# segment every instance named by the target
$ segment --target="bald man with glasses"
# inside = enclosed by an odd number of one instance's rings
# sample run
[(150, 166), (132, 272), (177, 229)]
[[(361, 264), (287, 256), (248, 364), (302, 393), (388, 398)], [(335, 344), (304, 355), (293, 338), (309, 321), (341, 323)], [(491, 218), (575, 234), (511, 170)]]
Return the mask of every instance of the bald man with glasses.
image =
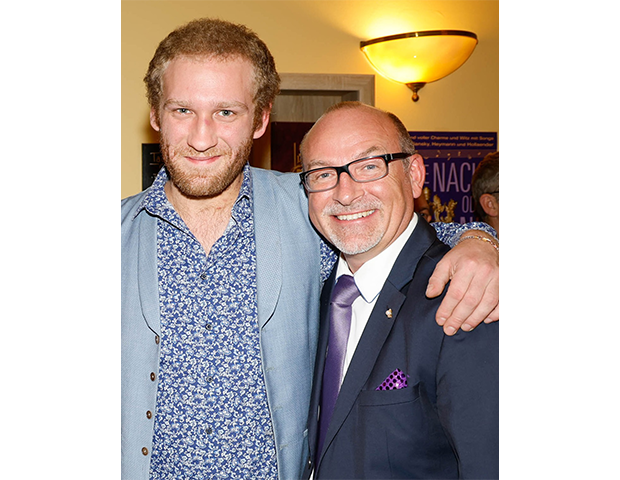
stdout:
[(437, 264), (449, 250), (439, 241), (433, 228), (414, 212), (414, 199), (422, 194), (426, 167), (398, 117), (358, 102), (344, 102), (329, 109), (305, 136), (300, 148), (304, 170), (300, 175), (308, 196), (310, 219), (319, 232), (342, 253), (324, 288), (321, 303), (319, 343), (309, 415), (309, 437), (310, 458), (303, 478), (326, 479), (440, 478), (499, 478), (498, 424), (498, 323), (480, 325), (472, 332), (446, 336), (434, 320), (442, 297), (430, 299), (425, 296), (426, 284)]

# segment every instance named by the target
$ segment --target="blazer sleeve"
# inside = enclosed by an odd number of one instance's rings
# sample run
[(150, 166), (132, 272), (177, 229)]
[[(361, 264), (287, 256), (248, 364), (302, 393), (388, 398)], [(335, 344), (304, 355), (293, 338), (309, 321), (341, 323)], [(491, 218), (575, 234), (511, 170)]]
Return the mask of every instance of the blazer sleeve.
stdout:
[(436, 379), (437, 385), (437, 407), (440, 420), (456, 453), (459, 464), (459, 478), (491, 479), (499, 477), (499, 322), (479, 325), (473, 332), (459, 332), (451, 337), (445, 336), (439, 356)]

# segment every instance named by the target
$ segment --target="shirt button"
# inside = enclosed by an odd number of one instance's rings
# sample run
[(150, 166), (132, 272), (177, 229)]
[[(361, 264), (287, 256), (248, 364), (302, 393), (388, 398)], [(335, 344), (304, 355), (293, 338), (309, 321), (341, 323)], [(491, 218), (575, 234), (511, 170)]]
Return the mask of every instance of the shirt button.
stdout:
[(152, 413), (151, 411), (147, 411), (146, 414), (147, 419), (151, 419), (152, 417)]
[(155, 343), (158, 344), (160, 343), (160, 337), (157, 335), (155, 335)]
[(208, 376), (206, 379), (207, 382), (209, 383), (213, 382), (213, 378), (212, 376)]
[(201, 279), (204, 280), (207, 278), (207, 274), (206, 273), (202, 273), (200, 276)]
[(153, 371), (152, 373), (151, 371), (150, 376), (151, 381), (155, 381), (156, 377), (155, 373)]
[(206, 432), (209, 436), (210, 435), (214, 432), (213, 431), (211, 427), (207, 427)]
[(209, 331), (212, 330), (212, 324), (207, 324), (205, 328)]
[(142, 450), (142, 454), (145, 456), (149, 455), (147, 454), (149, 453), (147, 448), (145, 447), (143, 447)]

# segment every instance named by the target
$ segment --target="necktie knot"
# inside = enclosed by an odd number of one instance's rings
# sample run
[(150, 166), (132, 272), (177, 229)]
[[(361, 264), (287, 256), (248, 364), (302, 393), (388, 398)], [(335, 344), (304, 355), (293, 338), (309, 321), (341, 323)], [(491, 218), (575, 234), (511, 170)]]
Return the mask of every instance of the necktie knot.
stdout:
[(353, 277), (349, 275), (343, 275), (339, 277), (332, 294), (332, 303), (334, 303), (341, 307), (346, 307), (351, 306), (354, 301), (360, 294), (359, 290), (356, 285)]

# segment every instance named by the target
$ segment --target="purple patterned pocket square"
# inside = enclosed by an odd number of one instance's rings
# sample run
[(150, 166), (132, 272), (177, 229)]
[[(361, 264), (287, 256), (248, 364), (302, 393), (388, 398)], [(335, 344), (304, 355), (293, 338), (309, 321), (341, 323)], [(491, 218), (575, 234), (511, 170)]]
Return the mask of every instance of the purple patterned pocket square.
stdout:
[(386, 378), (380, 386), (379, 386), (374, 390), (387, 390), (402, 389), (407, 387), (407, 379), (409, 376), (399, 369), (396, 369)]

